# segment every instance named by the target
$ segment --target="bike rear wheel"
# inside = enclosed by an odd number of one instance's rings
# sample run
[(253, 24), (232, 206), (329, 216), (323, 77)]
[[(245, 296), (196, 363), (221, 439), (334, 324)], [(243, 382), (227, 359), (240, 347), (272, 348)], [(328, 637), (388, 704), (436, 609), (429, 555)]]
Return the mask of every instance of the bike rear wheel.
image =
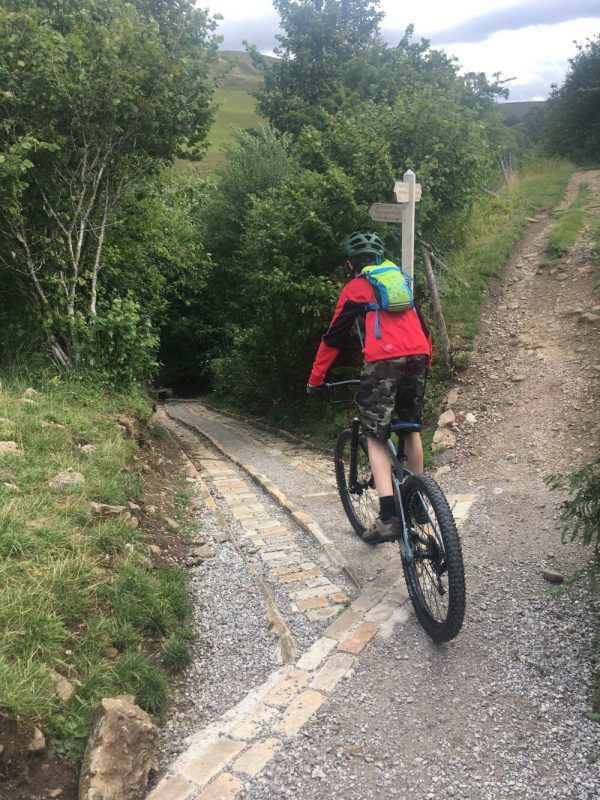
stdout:
[(337, 485), (342, 504), (348, 518), (355, 532), (360, 536), (374, 521), (378, 514), (379, 507), (377, 493), (375, 489), (368, 457), (366, 437), (360, 433), (358, 437), (357, 450), (355, 455), (356, 463), (356, 482), (351, 485), (351, 465), (352, 431), (348, 429), (341, 432), (336, 442), (335, 451), (335, 472)]
[(460, 541), (453, 516), (443, 491), (431, 477), (420, 475), (410, 475), (404, 482), (401, 489), (403, 506), (410, 526), (411, 558), (401, 552), (403, 569), (410, 597), (418, 619), (428, 634), (437, 642), (448, 641), (457, 636), (463, 624), (465, 609), (465, 585), (464, 568)]

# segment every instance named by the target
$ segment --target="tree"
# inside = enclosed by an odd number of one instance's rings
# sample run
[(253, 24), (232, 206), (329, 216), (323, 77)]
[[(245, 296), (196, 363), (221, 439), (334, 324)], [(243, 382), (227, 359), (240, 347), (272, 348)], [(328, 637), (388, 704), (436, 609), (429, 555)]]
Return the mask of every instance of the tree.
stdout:
[(600, 156), (600, 33), (593, 38), (588, 39), (584, 45), (577, 45), (577, 54), (569, 62), (569, 70), (561, 86), (554, 86), (548, 101), (546, 143), (550, 152), (580, 160), (598, 160)]
[(214, 22), (187, 0), (139, 0), (131, 4), (123, 0), (68, 0), (58, 5), (49, 1), (7, 0), (0, 12), (0, 229), (4, 239), (0, 255), (5, 269), (11, 269), (28, 288), (27, 300), (45, 332), (55, 358), (64, 368), (82, 359), (98, 314), (99, 288), (107, 234), (129, 189), (170, 161), (182, 147), (190, 154), (200, 150), (211, 120), (212, 81), (209, 70), (216, 57), (217, 39), (213, 36)]
[(273, 0), (273, 4), (280, 16), (280, 24), (285, 33), (277, 37), (280, 43), (275, 52), (279, 59), (268, 63), (254, 47), (248, 47), (255, 63), (263, 72), (264, 84), (257, 94), (259, 113), (271, 121), (279, 130), (296, 133), (307, 123), (317, 125), (322, 113), (335, 110), (338, 94), (344, 94), (344, 72), (354, 59), (360, 58), (365, 49), (380, 42), (378, 25), (384, 15), (377, 10), (379, 0)]

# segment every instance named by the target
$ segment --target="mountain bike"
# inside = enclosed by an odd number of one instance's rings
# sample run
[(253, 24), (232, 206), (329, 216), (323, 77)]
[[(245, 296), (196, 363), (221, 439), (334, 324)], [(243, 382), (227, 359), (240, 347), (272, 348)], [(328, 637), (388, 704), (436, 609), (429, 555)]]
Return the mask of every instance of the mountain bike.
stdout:
[[(392, 434), (397, 436), (397, 446), (390, 437), (388, 447), (397, 515), (400, 521), (401, 533), (398, 538), (402, 566), (410, 598), (418, 619), (427, 633), (436, 642), (448, 641), (457, 636), (463, 624), (465, 609), (465, 580), (461, 544), (450, 506), (440, 486), (429, 476), (411, 473), (406, 467), (405, 438), (409, 433), (421, 431), (419, 423), (393, 422)], [(368, 457), (367, 438), (361, 428), (360, 420), (354, 416), (348, 428), (339, 434), (335, 447), (335, 472), (338, 490), (344, 510), (355, 532), (360, 536), (378, 515), (379, 505)], [(352, 380), (324, 384), (327, 391), (336, 387), (358, 385), (361, 381)]]

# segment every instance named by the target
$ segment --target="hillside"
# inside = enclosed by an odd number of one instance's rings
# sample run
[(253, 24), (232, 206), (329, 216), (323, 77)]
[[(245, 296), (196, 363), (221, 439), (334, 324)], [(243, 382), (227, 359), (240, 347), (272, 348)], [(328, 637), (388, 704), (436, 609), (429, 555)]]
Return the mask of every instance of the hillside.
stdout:
[(518, 102), (498, 103), (498, 109), (503, 116), (506, 125), (511, 126), (521, 123), (531, 114), (540, 110), (544, 107), (546, 101), (522, 101)]
[[(219, 74), (219, 86), (215, 95), (219, 108), (215, 121), (209, 135), (210, 145), (207, 156), (199, 163), (181, 162), (182, 165), (189, 166), (202, 172), (209, 172), (224, 162), (222, 146), (233, 139), (232, 133), (235, 128), (245, 128), (265, 125), (264, 121), (256, 112), (256, 106), (253, 92), (259, 88), (262, 78), (260, 71), (255, 67), (248, 53), (244, 51), (222, 50), (219, 54), (218, 68)], [(499, 102), (498, 108), (508, 126), (513, 126), (521, 122), (532, 112), (542, 108), (546, 101)], [(268, 60), (275, 60), (274, 57), (264, 56)]]
[[(247, 52), (243, 51), (235, 51), (221, 50), (219, 54), (218, 69), (224, 73), (222, 85), (222, 89), (233, 90), (243, 89), (250, 92), (256, 89), (260, 85), (262, 78), (260, 71), (256, 68)], [(269, 60), (275, 60), (270, 57), (265, 57)]]
[[(218, 70), (219, 74), (219, 85), (215, 97), (219, 107), (214, 123), (209, 134), (210, 144), (207, 156), (200, 162), (191, 165), (200, 172), (208, 172), (219, 166), (224, 160), (222, 145), (233, 140), (233, 129), (262, 126), (265, 121), (256, 114), (255, 100), (252, 94), (260, 85), (262, 78), (258, 69), (254, 66), (248, 53), (240, 51), (224, 51), (219, 52)], [(188, 167), (190, 162), (180, 162)]]

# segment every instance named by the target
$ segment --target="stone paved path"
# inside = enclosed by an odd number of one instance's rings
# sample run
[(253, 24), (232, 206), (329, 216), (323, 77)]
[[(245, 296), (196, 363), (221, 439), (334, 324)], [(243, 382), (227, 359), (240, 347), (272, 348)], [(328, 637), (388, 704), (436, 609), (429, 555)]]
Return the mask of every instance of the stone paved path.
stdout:
[[(333, 619), (306, 651), (275, 672), (236, 706), (193, 736), (147, 800), (225, 800), (236, 797), (320, 709), (339, 683), (351, 676), (356, 661), (376, 635), (389, 639), (396, 625), (409, 619), (411, 612), (397, 554), (390, 562), (389, 554), (397, 548), (389, 544), (387, 557), (375, 557), (370, 564), (364, 554), (377, 554), (377, 549), (365, 547), (355, 536), (340, 506), (330, 458), (301, 445), (292, 444), (272, 433), (259, 434), (239, 421), (210, 410), (199, 404), (172, 404), (159, 416), (161, 423), (177, 433), (193, 459), (187, 473), (207, 508), (217, 508), (216, 498), (225, 503), (241, 532), (237, 544), (258, 554), (270, 582), (276, 581), (291, 602), (277, 611), (280, 616), (302, 613), (312, 623)], [(352, 543), (353, 561), (369, 588), (359, 588), (347, 581), (352, 569), (328, 537), (331, 532), (340, 547)], [(474, 497), (471, 493), (450, 498), (460, 522), (464, 521)], [(283, 525), (269, 510), (273, 498), (289, 513), (290, 525)], [(331, 561), (326, 569), (309, 555), (316, 542)], [(326, 514), (318, 514), (324, 497), (336, 499)], [(349, 593), (345, 592), (329, 575), (336, 568)], [(253, 480), (265, 489), (264, 501), (257, 499)], [(190, 430), (200, 434), (200, 440), (190, 445)], [(326, 534), (311, 516), (314, 511), (327, 530)], [(283, 652), (296, 655), (293, 641)], [(234, 462), (242, 466), (247, 476), (241, 475)], [(176, 421), (186, 424), (178, 432)], [(256, 464), (273, 476), (262, 474)]]
[[(360, 584), (366, 585), (391, 566), (401, 573), (398, 549), (394, 544), (382, 545), (375, 548), (365, 544), (354, 534), (342, 508), (336, 486), (332, 455), (319, 453), (303, 444), (290, 442), (275, 433), (257, 430), (242, 422), (195, 403), (169, 403), (167, 412), (171, 418), (181, 421), (206, 436), (230, 458), (234, 459), (267, 488), (275, 487), (277, 491), (270, 493), (281, 501), (281, 494), (285, 499), (285, 506), (296, 510), (296, 520), (307, 525), (307, 532), (322, 540), (326, 551), (334, 549), (333, 558), (340, 568), (347, 565)], [(449, 495), (449, 501), (459, 526), (466, 517), (475, 496), (472, 492)]]

